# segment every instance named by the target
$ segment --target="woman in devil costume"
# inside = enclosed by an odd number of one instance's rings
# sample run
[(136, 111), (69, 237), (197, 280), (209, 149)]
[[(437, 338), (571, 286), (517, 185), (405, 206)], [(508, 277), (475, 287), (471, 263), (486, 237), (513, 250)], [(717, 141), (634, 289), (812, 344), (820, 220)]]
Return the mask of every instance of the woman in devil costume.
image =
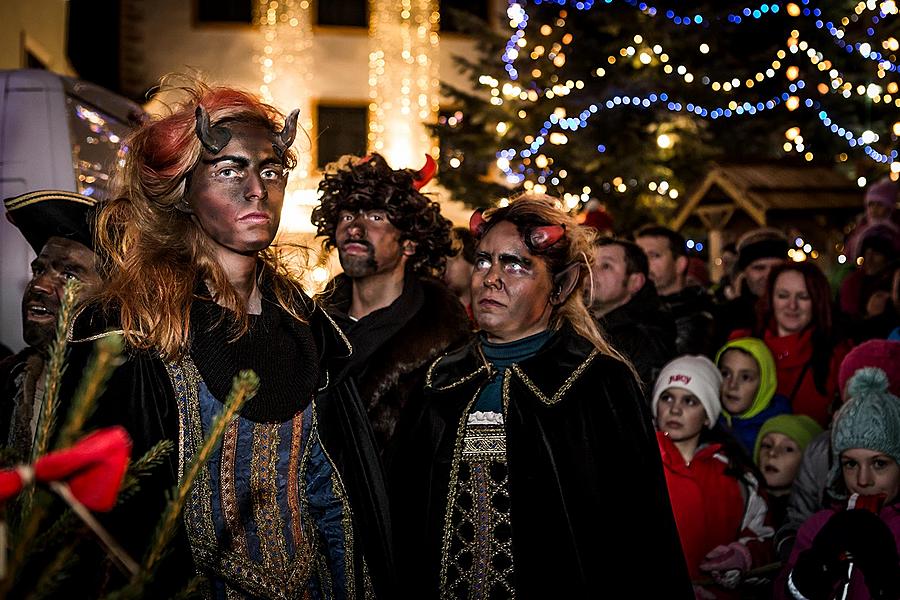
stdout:
[(653, 429), (632, 369), (601, 337), (585, 306), (580, 287), (588, 276), (590, 253), (589, 231), (580, 227), (548, 197), (522, 197), (505, 207), (474, 215), (470, 227), (478, 242), (471, 285), (474, 315), (482, 333), (476, 341), (433, 362), (419, 397), (410, 400), (410, 409), (400, 426), (397, 451), (389, 468), (398, 568), (409, 598), (599, 598), (605, 590), (626, 589), (628, 597), (693, 598), (671, 510)]
[(133, 437), (136, 457), (163, 438), (175, 441), (177, 450), (153, 481), (142, 481), (142, 507), (110, 526), (129, 550), (140, 557), (164, 503), (164, 493), (176, 483), (222, 409), (235, 375), (242, 369), (254, 369), (261, 381), (257, 395), (246, 403), (195, 482), (183, 514), (183, 535), (159, 580), (175, 590), (183, 575), (202, 575), (209, 598), (350, 598), (391, 597), (391, 557), (384, 483), (367, 418), (350, 380), (335, 385), (329, 373), (339, 370), (352, 348), (339, 330), (288, 275), (280, 258), (270, 247), (278, 229), (288, 172), (296, 161), (290, 149), (296, 130), (297, 110), (287, 117), (245, 92), (196, 85), (170, 115), (145, 125), (130, 138), (118, 195), (100, 209), (97, 227), (98, 248), (106, 280), (98, 300), (78, 317), (70, 335), (73, 352), (69, 372), (80, 372), (92, 341), (112, 329), (124, 334), (129, 360), (115, 372), (97, 408), (96, 425), (123, 424)]

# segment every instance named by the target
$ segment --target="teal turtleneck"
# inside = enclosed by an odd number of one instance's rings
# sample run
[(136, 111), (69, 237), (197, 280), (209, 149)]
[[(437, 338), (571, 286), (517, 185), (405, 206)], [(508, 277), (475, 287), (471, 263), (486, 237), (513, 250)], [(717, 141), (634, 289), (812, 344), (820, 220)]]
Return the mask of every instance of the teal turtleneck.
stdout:
[(494, 343), (487, 341), (486, 336), (481, 334), (480, 344), (485, 358), (498, 371), (481, 391), (472, 411), (502, 413), (502, 381), (505, 371), (509, 366), (523, 361), (537, 354), (547, 341), (552, 337), (553, 331), (548, 329), (542, 332), (508, 343)]

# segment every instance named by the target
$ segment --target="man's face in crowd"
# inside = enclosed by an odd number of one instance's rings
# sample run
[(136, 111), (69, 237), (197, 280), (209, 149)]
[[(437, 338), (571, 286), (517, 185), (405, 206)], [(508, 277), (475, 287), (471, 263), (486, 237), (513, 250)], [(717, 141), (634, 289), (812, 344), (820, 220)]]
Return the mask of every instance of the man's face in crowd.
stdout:
[[(628, 274), (626, 262), (625, 249), (617, 244), (611, 244), (602, 246), (595, 246), (592, 251), (594, 260), (594, 264), (591, 271), (591, 278), (593, 285), (593, 296), (592, 309), (602, 315), (628, 302), (631, 298), (644, 285), (644, 276), (640, 274)], [(585, 292), (590, 293), (589, 287)]]
[(650, 278), (654, 283), (660, 295), (669, 295), (679, 292), (684, 286), (683, 275), (687, 265), (687, 260), (684, 256), (676, 258), (673, 253), (668, 239), (664, 237), (650, 236), (636, 238), (636, 242), (648, 257)]
[(340, 211), (335, 233), (335, 239), (341, 265), (345, 273), (352, 278), (359, 278), (403, 269), (408, 257), (414, 253), (414, 245), (408, 241), (401, 241), (401, 231), (390, 222), (386, 211), (376, 209), (365, 211)]
[(27, 286), (22, 300), (23, 334), (24, 340), (29, 346), (45, 352), (54, 338), (58, 314), (67, 281), (74, 280), (80, 283), (77, 299), (83, 299), (97, 290), (101, 282), (95, 267), (95, 255), (93, 251), (82, 244), (62, 237), (51, 237), (31, 265), (32, 277)]
[(253, 255), (269, 246), (274, 239), (279, 226), (287, 177), (282, 161), (273, 148), (273, 133), (260, 126), (236, 123), (227, 126), (233, 136), (219, 154), (213, 155), (204, 149), (200, 162), (192, 173), (186, 200), (194, 219), (216, 245), (219, 254)]
[(472, 273), (474, 268), (473, 264), (466, 261), (461, 251), (457, 255), (447, 258), (445, 270), (443, 276), (443, 281), (453, 293), (460, 297), (469, 294)]
[(744, 270), (744, 278), (747, 284), (749, 290), (755, 297), (762, 297), (766, 291), (766, 287), (769, 275), (772, 269), (776, 266), (784, 263), (783, 259), (771, 257), (767, 257), (758, 259), (750, 263)]

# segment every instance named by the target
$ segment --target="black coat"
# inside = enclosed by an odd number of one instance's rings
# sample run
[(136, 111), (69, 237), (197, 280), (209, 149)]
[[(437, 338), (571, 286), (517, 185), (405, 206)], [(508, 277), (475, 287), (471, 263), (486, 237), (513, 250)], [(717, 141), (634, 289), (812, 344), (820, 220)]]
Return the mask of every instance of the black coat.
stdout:
[[(588, 341), (564, 327), (536, 355), (507, 370), (508, 396), (504, 398), (515, 590), (519, 598), (598, 598), (625, 588), (633, 598), (693, 598), (666, 487), (661, 461), (650, 418), (633, 376), (623, 363), (598, 353)], [(441, 543), (448, 500), (450, 476), (461, 420), (493, 372), (486, 366), (475, 341), (432, 364), (426, 385), (411, 402), (397, 433), (395, 452), (390, 458), (389, 469), (398, 571), (407, 598), (436, 598), (439, 594)]]
[[(383, 471), (375, 446), (372, 432), (352, 380), (339, 380), (331, 374), (340, 371), (350, 351), (337, 327), (321, 308), (309, 302), (308, 324), (319, 354), (319, 390), (315, 398), (318, 430), (322, 444), (337, 469), (353, 512), (353, 531), (361, 549), (354, 558), (356, 576), (362, 578), (364, 560), (378, 598), (391, 598), (395, 587), (390, 532), (390, 521)], [(178, 421), (176, 397), (163, 361), (150, 352), (131, 352), (124, 364), (115, 371), (98, 402), (90, 428), (122, 424), (133, 439), (132, 458), (139, 457), (160, 440), (167, 439), (176, 442), (176, 451), (148, 478), (142, 479), (140, 495), (112, 513), (105, 521), (111, 532), (133, 556), (139, 559), (147, 547), (157, 521), (165, 504), (167, 492), (175, 487), (178, 476)], [(70, 398), (91, 353), (93, 340), (116, 327), (116, 321), (89, 307), (78, 318), (70, 335), (70, 358), (59, 398)], [(156, 578), (162, 585), (155, 593), (160, 597), (181, 588), (194, 573), (187, 537), (181, 527), (163, 571)], [(361, 578), (355, 587), (362, 594), (365, 589)]]
[(716, 350), (715, 327), (714, 315), (715, 309), (711, 295), (705, 290), (698, 286), (689, 286), (674, 294), (659, 297), (662, 303), (669, 312), (674, 320), (676, 329), (676, 337), (675, 341), (676, 357), (684, 354), (713, 356)]
[(603, 316), (598, 321), (608, 341), (634, 365), (641, 379), (642, 386), (645, 391), (652, 389), (657, 375), (664, 365), (675, 356), (676, 327), (672, 316), (662, 304), (654, 286), (648, 281), (626, 304), (617, 308)]

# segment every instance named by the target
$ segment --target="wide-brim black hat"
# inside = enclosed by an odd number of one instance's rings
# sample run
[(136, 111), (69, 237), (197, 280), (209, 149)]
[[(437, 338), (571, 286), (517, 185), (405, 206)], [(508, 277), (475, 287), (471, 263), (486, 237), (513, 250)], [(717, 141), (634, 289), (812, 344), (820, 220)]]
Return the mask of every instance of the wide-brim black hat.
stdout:
[(74, 192), (55, 190), (38, 190), (4, 200), (7, 219), (18, 228), (35, 252), (39, 254), (50, 237), (63, 237), (80, 243), (93, 250), (93, 224), (97, 200)]

